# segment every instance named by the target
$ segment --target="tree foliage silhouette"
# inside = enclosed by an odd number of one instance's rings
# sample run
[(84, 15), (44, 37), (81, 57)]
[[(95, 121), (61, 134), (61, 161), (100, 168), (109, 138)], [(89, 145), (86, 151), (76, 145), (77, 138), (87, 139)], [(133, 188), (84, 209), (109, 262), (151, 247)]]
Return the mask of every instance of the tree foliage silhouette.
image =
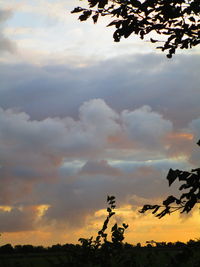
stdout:
[[(128, 261), (126, 253), (124, 253), (125, 244), (123, 244), (125, 230), (128, 228), (128, 225), (124, 223), (120, 226), (116, 223), (111, 227), (110, 242), (108, 239), (108, 235), (106, 232), (109, 226), (110, 220), (115, 214), (116, 203), (115, 196), (107, 196), (107, 201), (108, 205), (107, 210), (107, 215), (102, 227), (98, 232), (97, 236), (93, 240), (93, 237), (89, 238), (78, 238), (82, 245), (81, 247), (83, 253), (81, 262), (85, 264), (84, 266), (126, 266)], [(89, 265), (90, 262), (93, 265)]]
[[(173, 196), (169, 196), (163, 201), (162, 205), (144, 205), (142, 209), (141, 208), (140, 213), (144, 213), (149, 210), (151, 210), (154, 215), (159, 218), (159, 219), (163, 217), (167, 214), (170, 214), (176, 211), (180, 211), (182, 213), (186, 212), (187, 213), (191, 211), (196, 204), (200, 203), (200, 168), (196, 168), (198, 169), (194, 169), (190, 172), (179, 170), (174, 170), (170, 169), (167, 176), (167, 180), (169, 181), (169, 186), (171, 186), (174, 181), (178, 179), (180, 181), (184, 183), (179, 187), (180, 191), (184, 190), (188, 190), (188, 192), (186, 192), (182, 193), (180, 197), (177, 198)], [(197, 144), (200, 146), (200, 140)]]
[(107, 196), (107, 204), (108, 202), (107, 212), (108, 214), (105, 220), (101, 229), (102, 230), (99, 230), (95, 240), (93, 240), (93, 237), (89, 238), (90, 239), (80, 238), (79, 240), (82, 244), (83, 246), (92, 248), (97, 249), (101, 247), (106, 245), (111, 246), (111, 244), (115, 246), (121, 246), (124, 239), (124, 233), (128, 226), (127, 224), (123, 223), (121, 227), (118, 226), (116, 222), (111, 229), (111, 238), (112, 242), (108, 241), (106, 231), (111, 218), (115, 213), (116, 203), (115, 196)]
[[(111, 21), (107, 26), (114, 26), (115, 30), (113, 36), (115, 42), (119, 42), (122, 37), (127, 38), (132, 34), (137, 34), (142, 40), (147, 34), (149, 37), (149, 41), (160, 44), (156, 47), (164, 51), (168, 51), (167, 56), (170, 59), (175, 52), (177, 48), (184, 49), (192, 48), (200, 43), (200, 0), (147, 0), (143, 1), (135, 0), (87, 0), (88, 8), (77, 7), (71, 12), (74, 13), (80, 12), (79, 21), (85, 21), (90, 18), (92, 18), (93, 22), (97, 23), (99, 16), (111, 16)], [(165, 36), (165, 40), (160, 40), (160, 36)], [(151, 34), (156, 34), (156, 40)]]

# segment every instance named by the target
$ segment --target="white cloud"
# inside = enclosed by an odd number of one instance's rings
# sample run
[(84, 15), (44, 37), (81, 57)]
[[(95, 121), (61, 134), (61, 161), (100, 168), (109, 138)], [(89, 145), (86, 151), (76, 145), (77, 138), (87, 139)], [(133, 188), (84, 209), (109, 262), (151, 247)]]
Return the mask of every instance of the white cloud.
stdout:
[(148, 106), (144, 106), (139, 109), (132, 111), (123, 111), (122, 114), (122, 118), (124, 125), (124, 127), (127, 132), (129, 137), (134, 141), (139, 142), (139, 144), (145, 147), (145, 146), (153, 148), (158, 146), (161, 142), (163, 137), (167, 134), (172, 131), (172, 124), (169, 120), (165, 120), (161, 115), (157, 113), (152, 111), (152, 109)]
[(80, 117), (84, 124), (86, 124), (88, 128), (92, 128), (90, 129), (95, 132), (97, 136), (100, 135), (102, 139), (103, 136), (115, 135), (120, 129), (119, 125), (116, 121), (119, 117), (119, 115), (115, 112), (101, 99), (94, 99), (90, 101), (83, 104), (80, 109)]

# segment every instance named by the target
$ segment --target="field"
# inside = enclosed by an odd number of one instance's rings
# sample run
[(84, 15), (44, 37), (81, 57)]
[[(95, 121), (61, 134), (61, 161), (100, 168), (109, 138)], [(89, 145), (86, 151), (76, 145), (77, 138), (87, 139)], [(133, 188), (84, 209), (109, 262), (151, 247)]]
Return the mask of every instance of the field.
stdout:
[(75, 246), (65, 251), (57, 252), (50, 252), (52, 251), (33, 253), (20, 253), (14, 252), (7, 254), (0, 254), (0, 267), (61, 267), (68, 266), (72, 267), (85, 266), (98, 267), (102, 266), (113, 267), (117, 266), (121, 267), (125, 266), (136, 267), (160, 267), (164, 266), (173, 267), (200, 267), (200, 247), (192, 248), (187, 247), (181, 248), (175, 248), (141, 247), (134, 247), (124, 248), (121, 250), (107, 252), (95, 251), (95, 253), (77, 246)]

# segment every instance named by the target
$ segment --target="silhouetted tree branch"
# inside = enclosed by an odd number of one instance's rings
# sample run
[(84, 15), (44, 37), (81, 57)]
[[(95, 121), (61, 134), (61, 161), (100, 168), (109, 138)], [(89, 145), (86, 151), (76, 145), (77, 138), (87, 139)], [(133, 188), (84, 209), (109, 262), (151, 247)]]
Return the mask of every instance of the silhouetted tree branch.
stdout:
[[(177, 198), (173, 196), (169, 196), (163, 201), (162, 205), (144, 205), (142, 209), (138, 212), (143, 213), (144, 213), (149, 210), (151, 210), (153, 215), (154, 213), (159, 219), (165, 216), (166, 214), (170, 214), (174, 212), (179, 211), (182, 213), (186, 212), (187, 213), (191, 211), (196, 204), (200, 203), (200, 168), (196, 168), (198, 169), (194, 169), (190, 172), (179, 170), (174, 170), (170, 169), (168, 175), (167, 174), (167, 179), (169, 182), (169, 187), (176, 180), (183, 181), (183, 183), (179, 188), (180, 191), (185, 190), (189, 190), (186, 192), (182, 193), (182, 195), (178, 198)], [(200, 146), (200, 140), (197, 144)]]
[[(114, 26), (115, 30), (113, 36), (115, 42), (119, 42), (122, 37), (127, 38), (132, 34), (136, 34), (142, 39), (151, 33), (156, 34), (156, 39), (153, 39), (151, 35), (149, 41), (161, 44), (156, 47), (164, 51), (168, 51), (167, 57), (170, 58), (175, 54), (177, 48), (184, 49), (192, 48), (200, 43), (200, 0), (147, 0), (143, 1), (135, 0), (87, 0), (89, 8), (76, 7), (71, 13), (82, 13), (79, 17), (79, 21), (85, 21), (90, 18), (92, 18), (93, 22), (97, 23), (99, 16), (110, 16), (112, 19), (108, 26)], [(166, 40), (160, 40), (159, 35), (166, 36)]]

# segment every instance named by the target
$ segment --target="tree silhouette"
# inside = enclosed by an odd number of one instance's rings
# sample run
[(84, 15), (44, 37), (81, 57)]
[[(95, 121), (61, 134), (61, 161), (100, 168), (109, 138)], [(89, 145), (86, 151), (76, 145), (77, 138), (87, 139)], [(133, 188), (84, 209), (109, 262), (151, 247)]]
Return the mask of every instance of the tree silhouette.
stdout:
[[(147, 34), (149, 37), (149, 41), (153, 43), (160, 43), (157, 47), (163, 51), (168, 51), (167, 56), (170, 59), (175, 52), (177, 48), (184, 49), (192, 48), (200, 43), (200, 0), (147, 0), (143, 1), (135, 0), (87, 0), (88, 8), (77, 7), (71, 12), (74, 13), (80, 12), (79, 20), (84, 21), (91, 17), (95, 24), (100, 16), (109, 16), (112, 18), (108, 26), (114, 26), (115, 30), (113, 36), (115, 42), (119, 42), (122, 37), (127, 38), (132, 34), (137, 34), (142, 40)], [(165, 37), (164, 40), (160, 40), (160, 36)], [(156, 38), (152, 34), (156, 34)]]
[[(159, 219), (165, 216), (166, 214), (170, 214), (176, 211), (180, 211), (182, 213), (186, 212), (187, 213), (191, 211), (196, 204), (200, 203), (200, 168), (196, 168), (198, 169), (194, 169), (190, 172), (179, 170), (174, 170), (170, 169), (167, 176), (167, 180), (169, 181), (169, 186), (177, 179), (183, 183), (179, 188), (180, 191), (185, 190), (189, 190), (188, 192), (184, 192), (181, 196), (177, 198), (173, 196), (169, 196), (163, 201), (162, 205), (144, 205), (142, 209), (141, 208), (140, 213), (144, 213), (149, 210), (151, 210), (153, 215), (154, 213)], [(200, 140), (197, 144), (200, 146)]]

